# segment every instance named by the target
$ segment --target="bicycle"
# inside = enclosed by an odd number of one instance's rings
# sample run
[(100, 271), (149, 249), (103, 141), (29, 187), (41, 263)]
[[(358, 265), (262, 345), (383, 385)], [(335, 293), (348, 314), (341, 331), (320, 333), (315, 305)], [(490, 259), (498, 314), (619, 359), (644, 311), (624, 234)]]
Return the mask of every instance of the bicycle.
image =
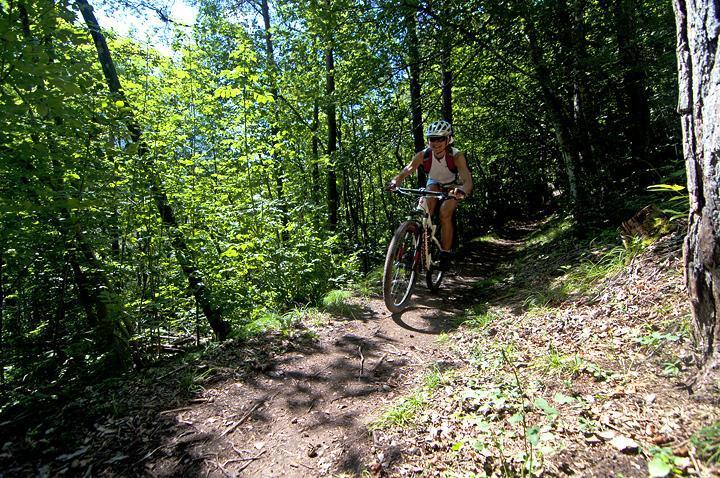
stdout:
[[(444, 272), (439, 266), (439, 254), (441, 247), (439, 236), (440, 224), (435, 224), (428, 208), (426, 198), (433, 197), (441, 201), (454, 198), (444, 191), (437, 192), (424, 189), (414, 189), (397, 187), (393, 191), (397, 194), (420, 197), (416, 210), (422, 215), (420, 220), (408, 220), (400, 224), (394, 234), (387, 251), (384, 269), (383, 282), (383, 295), (386, 306), (391, 313), (397, 313), (404, 309), (412, 294), (417, 277), (421, 270), (425, 273), (427, 287), (433, 292), (438, 291), (444, 276)], [(438, 204), (435, 210), (440, 210)]]

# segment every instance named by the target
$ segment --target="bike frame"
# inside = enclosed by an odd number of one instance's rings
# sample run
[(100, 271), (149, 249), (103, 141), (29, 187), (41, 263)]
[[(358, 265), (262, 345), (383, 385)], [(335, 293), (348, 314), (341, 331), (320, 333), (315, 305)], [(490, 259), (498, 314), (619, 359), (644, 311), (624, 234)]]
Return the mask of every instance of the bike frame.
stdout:
[(420, 222), (422, 233), (420, 237), (421, 244), (416, 244), (415, 261), (416, 265), (419, 258), (423, 269), (427, 272), (432, 265), (436, 265), (432, 257), (430, 244), (431, 240), (437, 247), (442, 250), (440, 241), (436, 236), (437, 226), (434, 222), (430, 213), (426, 199), (430, 197), (435, 198), (441, 201), (451, 198), (446, 192), (440, 191), (433, 191), (425, 189), (414, 189), (397, 187), (394, 192), (402, 195), (411, 196), (420, 196), (416, 207), (416, 211), (420, 212), (421, 216)]

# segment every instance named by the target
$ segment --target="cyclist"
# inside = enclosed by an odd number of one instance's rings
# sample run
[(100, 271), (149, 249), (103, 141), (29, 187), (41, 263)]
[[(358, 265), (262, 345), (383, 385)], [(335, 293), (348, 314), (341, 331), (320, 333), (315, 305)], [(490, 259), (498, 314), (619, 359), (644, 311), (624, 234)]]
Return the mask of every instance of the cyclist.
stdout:
[[(450, 145), (454, 143), (452, 125), (443, 119), (430, 124), (425, 133), (429, 146), (424, 150), (417, 153), (411, 162), (400, 171), (388, 184), (388, 188), (392, 190), (399, 186), (405, 178), (413, 173), (418, 167), (423, 166), (428, 176), (426, 187), (428, 190), (439, 191), (446, 189), (453, 200), (444, 201), (441, 205), (439, 213), (441, 228), (440, 270), (447, 270), (451, 259), (451, 253), (453, 234), (452, 216), (457, 206), (457, 200), (464, 200), (472, 190), (472, 178), (464, 154)], [(434, 213), (438, 200), (434, 198), (427, 198), (430, 214)]]

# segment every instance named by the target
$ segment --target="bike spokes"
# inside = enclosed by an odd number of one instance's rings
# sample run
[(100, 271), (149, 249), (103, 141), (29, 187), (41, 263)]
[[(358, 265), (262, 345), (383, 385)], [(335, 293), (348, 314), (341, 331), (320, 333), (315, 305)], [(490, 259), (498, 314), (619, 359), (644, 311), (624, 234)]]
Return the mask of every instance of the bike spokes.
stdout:
[(417, 270), (416, 259), (419, 242), (419, 225), (413, 222), (405, 222), (398, 228), (388, 249), (384, 274), (384, 296), (386, 305), (391, 312), (400, 312), (410, 297), (414, 286)]

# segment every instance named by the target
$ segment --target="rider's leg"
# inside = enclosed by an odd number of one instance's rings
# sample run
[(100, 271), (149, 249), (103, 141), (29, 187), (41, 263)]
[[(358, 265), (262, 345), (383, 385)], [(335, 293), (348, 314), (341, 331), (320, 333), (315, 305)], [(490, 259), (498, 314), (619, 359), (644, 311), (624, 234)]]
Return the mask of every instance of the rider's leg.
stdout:
[[(429, 197), (426, 197), (429, 212), (431, 216), (433, 215), (437, 206), (438, 199)], [(430, 179), (426, 188), (431, 191), (436, 191), (438, 192), (442, 190), (442, 186), (440, 184), (431, 182)]]
[(453, 222), (452, 220), (454, 211), (457, 207), (457, 200), (451, 199), (444, 201), (440, 208), (439, 217), (440, 215), (441, 233), (441, 245), (443, 250), (450, 251), (452, 247), (453, 235)]

